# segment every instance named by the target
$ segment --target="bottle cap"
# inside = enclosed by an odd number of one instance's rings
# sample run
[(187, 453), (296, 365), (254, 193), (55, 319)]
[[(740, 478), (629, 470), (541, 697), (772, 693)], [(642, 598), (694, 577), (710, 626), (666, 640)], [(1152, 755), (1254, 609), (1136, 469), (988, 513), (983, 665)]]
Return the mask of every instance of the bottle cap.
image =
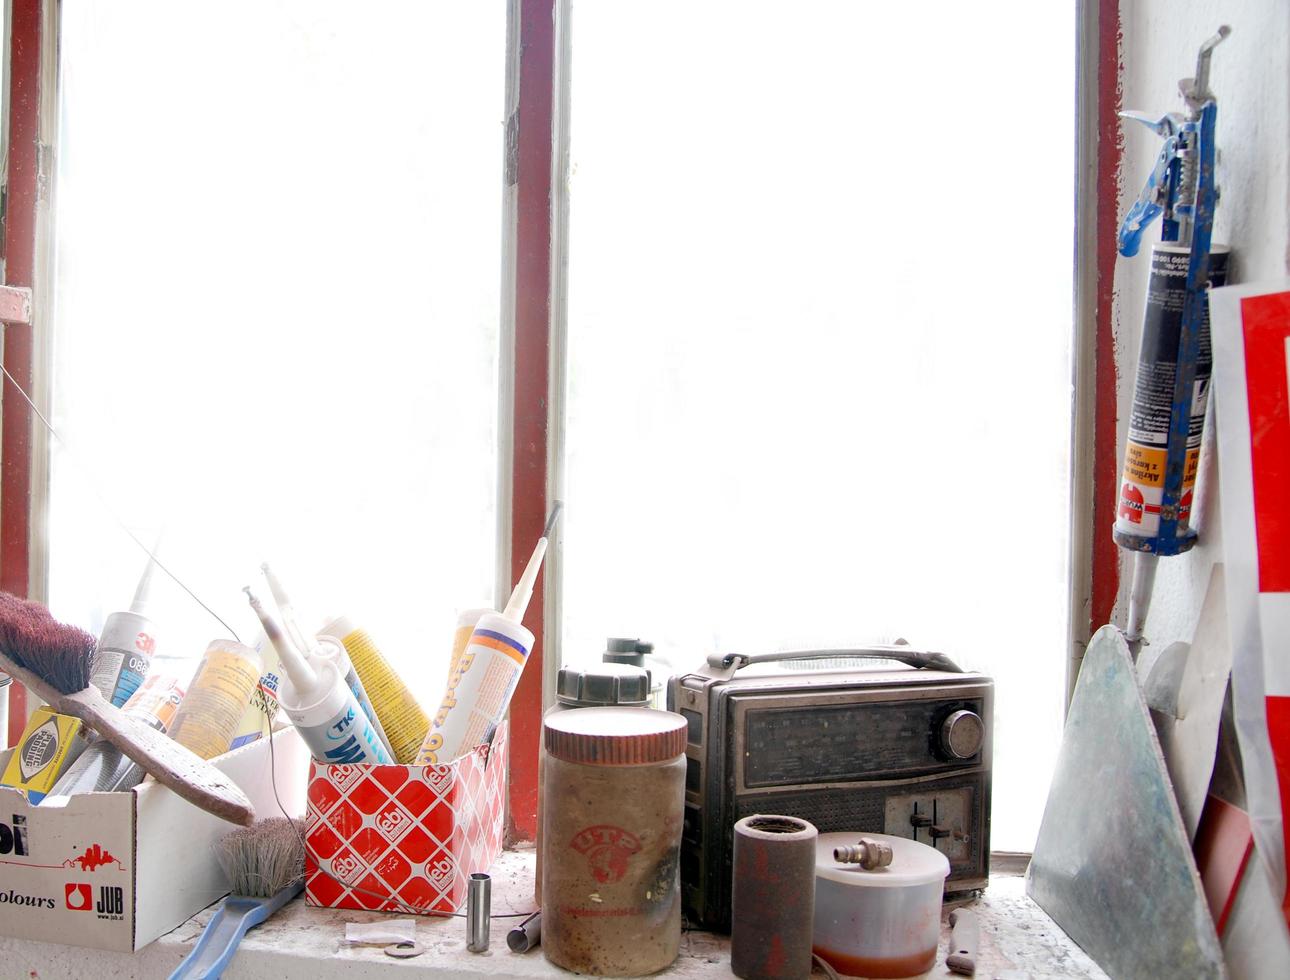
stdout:
[(557, 699), (561, 704), (571, 707), (582, 707), (616, 705), (625, 706), (644, 706), (649, 702), (650, 680), (648, 673), (641, 668), (625, 664), (605, 663), (584, 668), (564, 667), (560, 669), (557, 682)]
[(687, 738), (687, 722), (681, 715), (654, 709), (618, 706), (614, 707), (593, 707), (551, 714), (544, 722), (544, 739), (547, 752), (555, 759), (588, 765), (621, 766), (657, 764), (670, 761), (684, 754)]

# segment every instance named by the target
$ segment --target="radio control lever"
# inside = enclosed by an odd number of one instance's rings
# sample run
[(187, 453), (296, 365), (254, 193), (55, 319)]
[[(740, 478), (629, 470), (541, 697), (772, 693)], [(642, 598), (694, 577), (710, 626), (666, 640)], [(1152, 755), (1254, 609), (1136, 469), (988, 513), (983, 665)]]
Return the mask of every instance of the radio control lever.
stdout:
[(940, 747), (945, 754), (954, 759), (968, 759), (974, 756), (981, 750), (985, 735), (984, 721), (974, 712), (965, 709), (952, 712), (941, 725), (939, 735)]
[(916, 828), (923, 828), (930, 827), (933, 821), (931, 816), (926, 814), (915, 813), (910, 816), (910, 824)]
[(932, 825), (929, 832), (932, 840), (942, 839), (950, 836), (952, 832), (950, 828), (940, 825)]

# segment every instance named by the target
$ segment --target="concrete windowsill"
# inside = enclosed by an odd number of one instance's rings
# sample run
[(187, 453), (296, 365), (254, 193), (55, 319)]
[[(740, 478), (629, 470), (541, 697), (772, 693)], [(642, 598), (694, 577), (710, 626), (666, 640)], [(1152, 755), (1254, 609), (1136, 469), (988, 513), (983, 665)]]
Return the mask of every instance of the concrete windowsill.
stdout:
[[(343, 947), (346, 922), (371, 922), (388, 916), (380, 913), (308, 908), (299, 898), (245, 937), (224, 976), (228, 980), (362, 980), (403, 976), (489, 977), (495, 980), (526, 980), (572, 976), (546, 962), (539, 948), (526, 954), (511, 954), (505, 942), (506, 933), (520, 918), (499, 918), (492, 921), (490, 950), (480, 955), (466, 951), (463, 918), (417, 917), (417, 939), (426, 951), (419, 957), (400, 961), (385, 955), (380, 947)], [(1024, 879), (1014, 874), (995, 874), (983, 896), (969, 904), (979, 912), (981, 931), (977, 976), (1010, 980), (1032, 977), (1055, 977), (1104, 980), (1105, 975), (1024, 893)], [(202, 912), (136, 954), (109, 953), (69, 946), (0, 938), (0, 957), (4, 976), (58, 980), (99, 976), (120, 980), (150, 980), (167, 977), (191, 949), (218, 905)], [(683, 935), (680, 956), (673, 966), (657, 976), (671, 978), (730, 978), (729, 938), (691, 930)], [(533, 850), (506, 852), (492, 870), (494, 916), (532, 911)], [(943, 965), (949, 927), (943, 923), (937, 967), (925, 976), (939, 978), (952, 976)]]

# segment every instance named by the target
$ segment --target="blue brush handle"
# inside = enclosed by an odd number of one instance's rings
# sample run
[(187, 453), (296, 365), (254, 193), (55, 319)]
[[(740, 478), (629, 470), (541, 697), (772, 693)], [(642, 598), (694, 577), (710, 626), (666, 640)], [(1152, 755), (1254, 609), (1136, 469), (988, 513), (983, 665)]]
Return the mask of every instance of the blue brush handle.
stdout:
[(270, 898), (250, 898), (230, 895), (208, 924), (197, 944), (168, 979), (191, 978), (198, 980), (213, 980), (220, 977), (235, 954), (242, 938), (248, 930), (260, 924), (303, 890), (303, 880), (280, 891)]

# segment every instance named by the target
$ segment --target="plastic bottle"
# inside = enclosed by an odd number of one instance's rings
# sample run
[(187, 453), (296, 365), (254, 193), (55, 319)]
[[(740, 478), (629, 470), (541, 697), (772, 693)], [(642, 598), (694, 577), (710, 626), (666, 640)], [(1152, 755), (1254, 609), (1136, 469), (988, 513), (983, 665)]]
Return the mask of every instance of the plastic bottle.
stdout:
[[(108, 792), (128, 790), (142, 781), (147, 774), (144, 769), (106, 740), (101, 739), (89, 746), (76, 761), (58, 780), (49, 795), (69, 796), (92, 792)], [(153, 673), (123, 707), (125, 713), (162, 732), (171, 725), (185, 693), (174, 678)]]
[(94, 654), (91, 684), (100, 690), (105, 698), (118, 707), (123, 706), (140, 686), (149, 671), (156, 646), (155, 624), (145, 615), (148, 605), (151, 580), (155, 562), (150, 558), (137, 586), (129, 611), (114, 612), (107, 617)]
[(283, 673), (279, 693), (280, 704), (297, 729), (317, 762), (328, 764), (388, 764), (393, 762), (376, 732), (345, 683), (336, 664), (328, 660), (309, 660), (280, 629), (248, 588), (246, 592), (270, 642), (278, 652)]
[(416, 765), (429, 765), (449, 763), (489, 740), (505, 713), (533, 644), (535, 636), (521, 624), (547, 547), (548, 538), (542, 536), (502, 613), (486, 613), (476, 623), (468, 644), (448, 682), (448, 688), (417, 756)]
[(259, 680), (263, 667), (261, 656), (252, 648), (230, 639), (220, 639), (210, 643), (171, 725), (170, 736), (202, 758), (209, 759), (222, 754), (230, 748), (238, 723)]
[(343, 645), (372, 702), (374, 710), (387, 736), (396, 761), (403, 765), (411, 765), (416, 761), (418, 749), (430, 726), (430, 720), (412, 693), (388, 662), (367, 632), (356, 625), (347, 617), (342, 616), (331, 620), (319, 631), (319, 635), (334, 638)]

